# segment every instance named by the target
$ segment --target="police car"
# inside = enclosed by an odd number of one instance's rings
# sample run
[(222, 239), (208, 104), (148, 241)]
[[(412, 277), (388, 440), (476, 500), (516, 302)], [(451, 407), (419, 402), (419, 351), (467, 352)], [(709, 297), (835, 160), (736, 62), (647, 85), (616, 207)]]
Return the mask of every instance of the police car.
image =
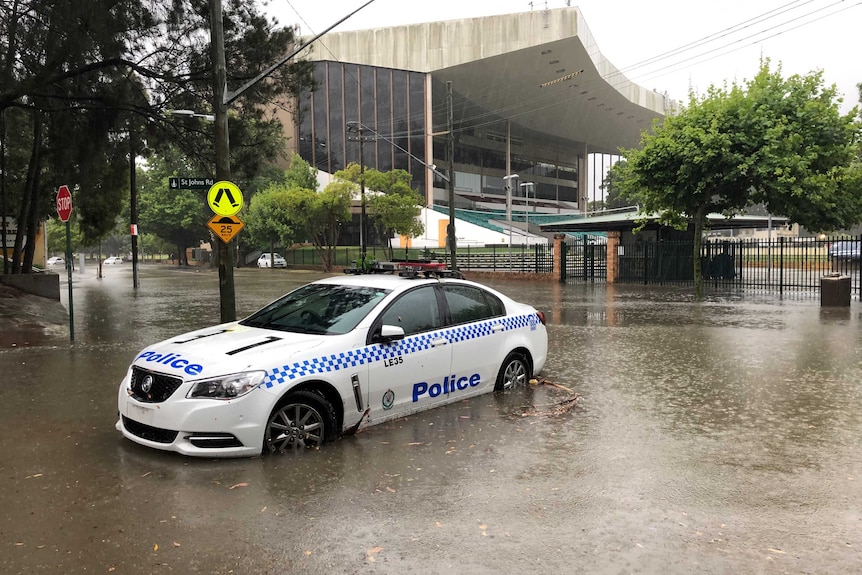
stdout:
[(453, 278), (370, 274), (326, 278), (298, 288), (242, 320), (183, 334), (146, 348), (136, 356), (119, 388), (119, 419), (116, 426), (126, 438), (149, 447), (195, 456), (233, 457), (316, 447), (347, 432), (485, 393), (524, 384), (544, 367), (548, 349), (544, 314), (478, 283)]

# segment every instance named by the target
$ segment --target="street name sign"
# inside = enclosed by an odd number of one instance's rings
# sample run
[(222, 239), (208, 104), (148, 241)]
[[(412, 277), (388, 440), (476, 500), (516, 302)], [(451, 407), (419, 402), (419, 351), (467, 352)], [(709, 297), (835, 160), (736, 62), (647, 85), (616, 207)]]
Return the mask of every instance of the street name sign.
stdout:
[(168, 179), (170, 189), (207, 190), (215, 183), (214, 178), (184, 177), (172, 177)]

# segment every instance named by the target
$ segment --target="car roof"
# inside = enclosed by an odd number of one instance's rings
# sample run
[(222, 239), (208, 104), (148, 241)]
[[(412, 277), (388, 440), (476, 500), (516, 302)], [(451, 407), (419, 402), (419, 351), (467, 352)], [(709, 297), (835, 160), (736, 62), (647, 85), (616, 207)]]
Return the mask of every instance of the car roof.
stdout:
[(384, 274), (348, 274), (321, 279), (312, 283), (325, 284), (331, 284), (362, 287), (369, 287), (388, 290), (398, 291), (421, 285), (445, 283), (464, 285), (473, 285), (499, 295), (495, 290), (472, 281), (448, 278), (405, 277), (394, 274)]

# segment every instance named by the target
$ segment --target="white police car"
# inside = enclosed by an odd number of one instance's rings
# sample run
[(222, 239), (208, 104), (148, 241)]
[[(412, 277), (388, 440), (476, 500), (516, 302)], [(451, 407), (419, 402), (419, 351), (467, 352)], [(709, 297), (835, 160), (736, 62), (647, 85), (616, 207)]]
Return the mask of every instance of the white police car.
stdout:
[(345, 432), (525, 382), (545, 365), (548, 345), (543, 313), (479, 284), (454, 278), (414, 278), (371, 274), (327, 278), (296, 289), (243, 320), (183, 334), (146, 348), (135, 358), (119, 388), (119, 419), (116, 426), (128, 440), (151, 447), (191, 455), (214, 457), (252, 456), (264, 452), (315, 447)]

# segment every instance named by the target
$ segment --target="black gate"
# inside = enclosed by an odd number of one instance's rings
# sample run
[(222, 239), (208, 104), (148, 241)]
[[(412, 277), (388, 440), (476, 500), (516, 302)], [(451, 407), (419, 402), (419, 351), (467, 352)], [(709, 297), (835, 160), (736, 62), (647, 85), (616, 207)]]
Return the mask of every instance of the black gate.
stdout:
[(648, 242), (641, 241), (620, 245), (618, 252), (619, 272), (618, 279), (620, 283), (682, 283), (693, 282), (693, 242), (681, 241), (670, 241)]
[(607, 244), (598, 242), (595, 237), (586, 236), (566, 238), (561, 245), (563, 252), (561, 256), (563, 276), (560, 281), (575, 280), (595, 282), (605, 282), (607, 277)]

